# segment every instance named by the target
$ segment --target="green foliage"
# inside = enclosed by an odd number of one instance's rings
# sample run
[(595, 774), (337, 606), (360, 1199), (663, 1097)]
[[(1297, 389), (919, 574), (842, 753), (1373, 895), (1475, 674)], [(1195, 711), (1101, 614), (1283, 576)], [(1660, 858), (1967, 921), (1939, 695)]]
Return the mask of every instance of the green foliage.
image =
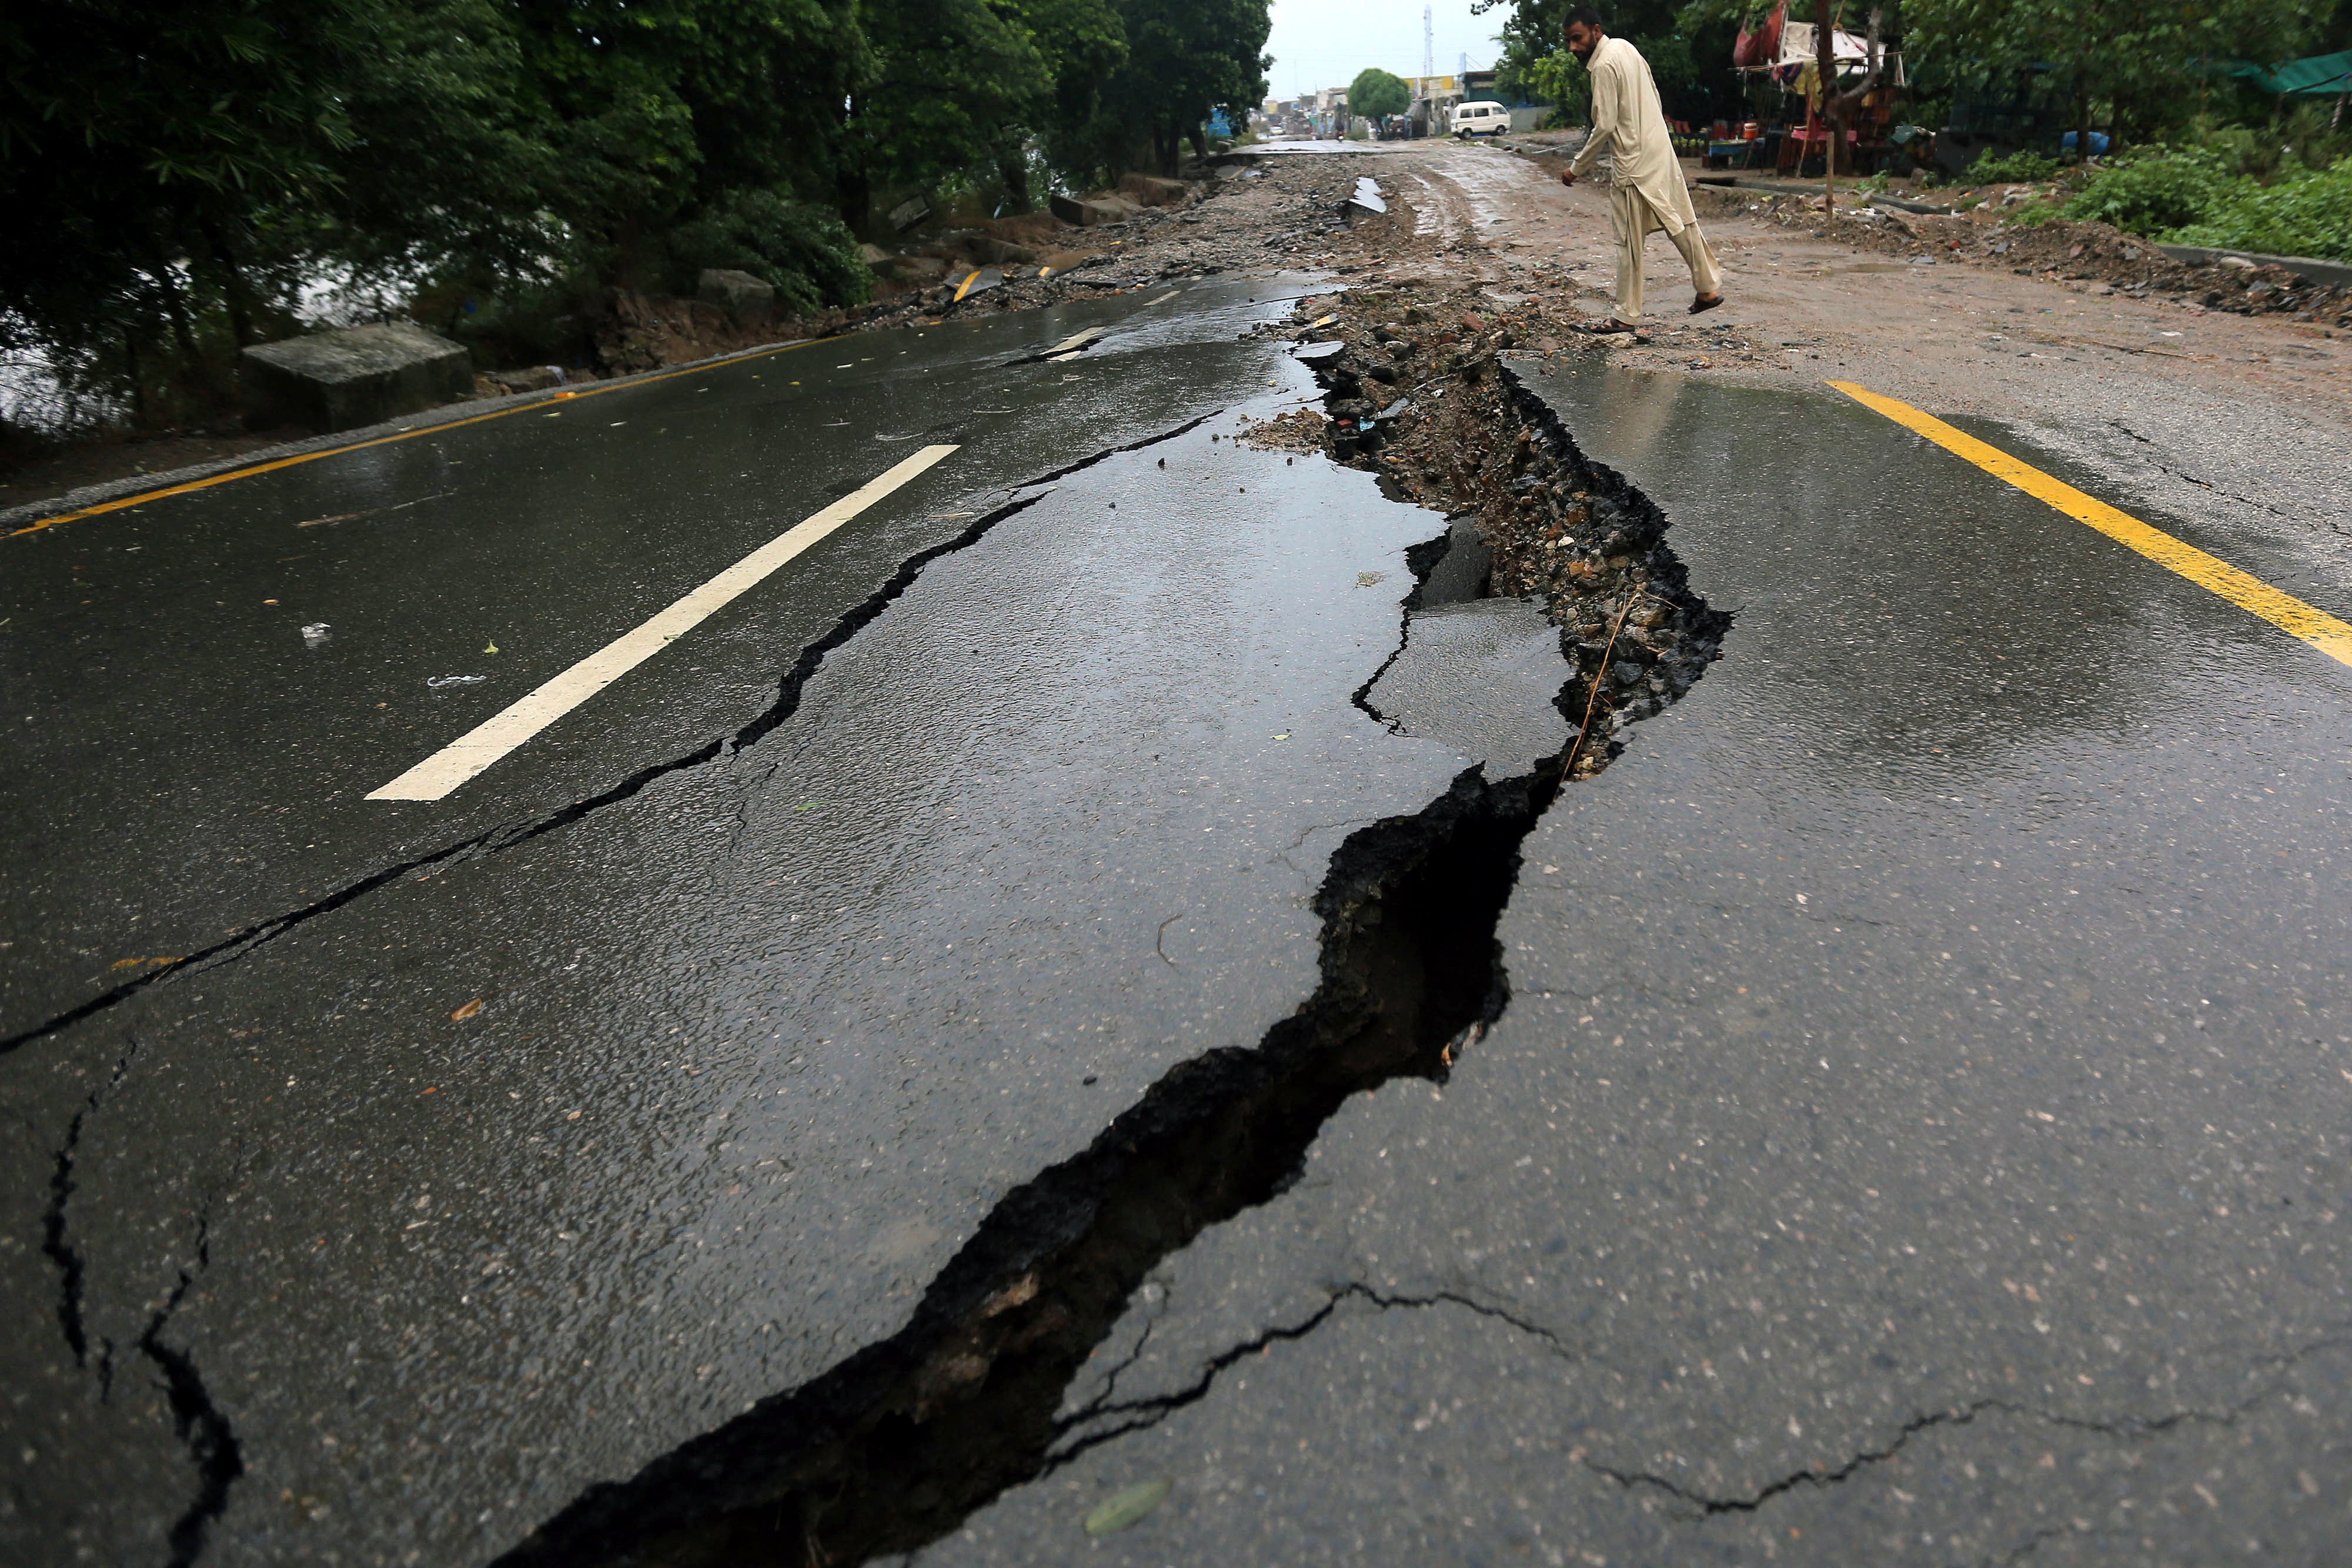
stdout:
[(1668, 104), (1679, 104), (1699, 82), (1702, 73), (1690, 39), (1678, 34), (1669, 33), (1636, 37), (1632, 41), (1648, 64), (1663, 101)]
[(2249, 144), (2228, 135), (2210, 135), (2200, 146), (2154, 149), (2100, 171), (2063, 207), (2067, 218), (2099, 221), (2159, 240), (2326, 259), (2352, 259), (2352, 159), (2343, 159), (2320, 171), (2289, 161), (2275, 165), (2276, 177), (2267, 183), (2244, 172)]
[(2128, 232), (2157, 237), (2199, 221), (2228, 205), (2247, 181), (2224, 156), (2210, 148), (2156, 149), (2104, 167), (2064, 204), (2065, 216), (2079, 221), (2100, 221)]
[(848, 236), (910, 193), (1025, 208), (1039, 180), (1092, 183), (1143, 162), (1170, 168), (1213, 110), (1241, 115), (1264, 94), (1268, 0), (23, 0), (0, 9), (0, 172), (17, 219), (0, 236), (0, 349), (25, 350), (64, 371), (73, 397), (119, 401), (166, 420), (226, 399), (236, 346), (290, 330), (303, 288), (331, 277), (385, 300), (412, 299), (512, 320), (511, 340), (540, 342), (604, 283), (660, 287), (699, 265), (730, 264), (767, 277), (801, 308), (862, 299), (870, 283)]
[(1378, 68), (1367, 68), (1356, 77), (1348, 90), (1348, 101), (1351, 114), (1374, 119), (1404, 113), (1411, 106), (1411, 88), (1402, 78)]
[(2180, 243), (2323, 259), (2352, 261), (2352, 159), (2346, 159), (2323, 171), (2299, 170), (2267, 186), (2249, 184), (2237, 187), (2227, 200), (2199, 221), (2183, 225), (2168, 237)]
[(1555, 106), (1546, 123), (1559, 129), (1582, 124), (1590, 113), (1590, 75), (1583, 64), (1563, 46), (1530, 61), (1525, 72), (1532, 95)]
[(1129, 149), (1121, 160), (1139, 154), (1136, 127), (1148, 138), (1151, 164), (1164, 174), (1177, 171), (1181, 139), (1200, 140), (1200, 127), (1213, 110), (1224, 107), (1236, 120), (1265, 95), (1268, 58), (1262, 51), (1271, 26), (1267, 0), (1118, 0), (1129, 41), (1129, 56), (1105, 94), (1105, 109), (1123, 131)]
[(2050, 67), (2071, 106), (2070, 124), (2095, 112), (2095, 125), (2143, 140), (2179, 127), (2209, 99), (2212, 85), (2189, 74), (2189, 61), (2234, 56), (2279, 60), (2311, 52), (2330, 23), (2324, 11), (2292, 0), (2187, 0), (2181, 4), (2149, 5), (2139, 0), (1910, 0), (1902, 9), (1906, 51), (1914, 63), (1937, 62), (1947, 74), (1961, 68)]
[(754, 188), (728, 193), (671, 235), (672, 287), (681, 294), (691, 293), (703, 267), (729, 267), (760, 277), (776, 287), (781, 307), (809, 313), (829, 303), (860, 303), (871, 295), (871, 271), (860, 258), (856, 239), (835, 213), (787, 200), (772, 190)]
[(2040, 183), (2056, 177), (2061, 166), (2053, 160), (2026, 150), (1999, 159), (1989, 153), (1980, 154), (1968, 169), (1965, 177), (1969, 183), (1977, 184)]
[[(1738, 118), (1742, 107), (1741, 87), (1728, 62), (1743, 8), (1752, 8), (1756, 0), (1612, 0), (1599, 5), (1606, 33), (1630, 39), (1650, 63), (1669, 118), (1700, 121), (1717, 117)], [(1507, 5), (1509, 12), (1499, 34), (1496, 95), (1505, 101), (1551, 102), (1560, 110), (1550, 120), (1563, 125), (1582, 124), (1590, 99), (1581, 65), (1562, 47), (1565, 15), (1576, 0), (1473, 0), (1472, 10), (1479, 15)]]

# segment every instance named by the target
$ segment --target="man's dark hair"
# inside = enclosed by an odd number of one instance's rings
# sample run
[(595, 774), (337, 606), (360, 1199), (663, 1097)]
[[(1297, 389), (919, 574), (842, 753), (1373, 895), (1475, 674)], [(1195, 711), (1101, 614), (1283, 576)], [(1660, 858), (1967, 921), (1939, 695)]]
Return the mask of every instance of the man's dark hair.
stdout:
[(1592, 5), (1580, 5), (1569, 8), (1563, 22), (1563, 30), (1568, 26), (1579, 24), (1596, 29), (1601, 29), (1603, 25), (1600, 13)]

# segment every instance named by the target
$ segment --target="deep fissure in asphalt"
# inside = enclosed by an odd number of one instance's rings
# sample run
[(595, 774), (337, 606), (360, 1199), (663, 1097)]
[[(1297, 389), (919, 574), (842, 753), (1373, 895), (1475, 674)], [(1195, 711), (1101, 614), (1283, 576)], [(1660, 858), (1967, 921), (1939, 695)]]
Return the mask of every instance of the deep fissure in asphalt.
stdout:
[[(751, 746), (790, 718), (826, 654), (867, 625), (909, 588), (931, 559), (971, 547), (998, 525), (1037, 503), (1054, 482), (1118, 455), (1180, 437), (1213, 416), (1212, 413), (1139, 441), (1098, 451), (1015, 487), (1013, 498), (977, 517), (950, 538), (907, 558), (874, 592), (845, 612), (823, 636), (805, 645), (780, 682), (775, 700), (730, 735), (641, 770), (599, 794), (524, 823), (511, 824), (371, 873), (310, 904), (247, 928), (219, 943), (99, 995), (32, 1029), (0, 1041), (0, 1054), (58, 1032), (172, 976), (235, 961), (299, 925), (331, 913), (405, 875), (427, 874), (477, 856), (496, 853), (578, 821), (597, 810), (627, 800), (664, 775), (712, 762)], [(242, 1451), (230, 1420), (212, 1397), (191, 1353), (164, 1340), (163, 1331), (210, 1260), (204, 1220), (200, 1216), (196, 1263), (180, 1270), (175, 1285), (134, 1344), (160, 1373), (177, 1435), (196, 1472), (197, 1492), (168, 1532), (171, 1568), (184, 1568), (198, 1560), (209, 1525), (226, 1509), (230, 1490), (245, 1472)], [(90, 1368), (92, 1348), (83, 1310), (87, 1260), (69, 1235), (76, 1164), (85, 1126), (132, 1069), (140, 1048), (134, 1039), (105, 1082), (86, 1097), (53, 1153), (49, 1200), (44, 1214), (42, 1252), (58, 1272), (58, 1321), (78, 1367)], [(100, 1398), (110, 1396), (115, 1367), (111, 1342), (96, 1346)]]
[[(184, 1568), (197, 1560), (208, 1527), (226, 1509), (229, 1490), (245, 1469), (232, 1424), (212, 1397), (190, 1354), (161, 1337), (196, 1280), (209, 1265), (209, 1220), (199, 1215), (193, 1265), (180, 1268), (175, 1285), (133, 1343), (160, 1373), (177, 1436), (198, 1472), (198, 1490), (166, 1535), (172, 1568)], [(69, 1210), (76, 1189), (76, 1166), (84, 1128), (131, 1071), (142, 1044), (134, 1035), (104, 1082), (91, 1091), (71, 1120), (64, 1142), (54, 1154), (49, 1203), (44, 1214), (42, 1251), (60, 1272), (57, 1316), (77, 1366), (90, 1369), (94, 1348), (100, 1400), (110, 1399), (114, 1382), (114, 1343), (101, 1336), (94, 1347), (84, 1314), (84, 1286), (88, 1262), (70, 1233)]]
[(1517, 846), (1557, 788), (1557, 765), (1525, 778), (1489, 783), (1474, 767), (1422, 812), (1361, 828), (1340, 844), (1314, 904), (1326, 926), (1316, 995), (1253, 1048), (1221, 1048), (1178, 1066), (1079, 1154), (1010, 1194), (929, 1289), (908, 1328), (801, 1389), (774, 1397), (620, 1483), (593, 1490), (504, 1560), (508, 1563), (855, 1563), (935, 1540), (992, 1495), (1045, 1469), (1063, 1392), (1154, 1265), (1212, 1225), (1278, 1195), (1295, 1176), (1321, 1124), (1350, 1096), (1402, 1075), (1442, 1080), (1454, 1051), (1499, 1015), (1507, 997), (1494, 928), (1517, 873)]
[[(1350, 1096), (1407, 1075), (1442, 1082), (1455, 1057), (1502, 1013), (1509, 993), (1496, 926), (1517, 878), (1520, 844), (1559, 789), (1573, 747), (1510, 779), (1489, 780), (1474, 766), (1422, 811), (1362, 827), (1338, 847), (1312, 905), (1323, 922), (1319, 985), (1310, 999), (1251, 1048), (1221, 1048), (1177, 1066), (1081, 1152), (1009, 1194), (929, 1288), (904, 1331), (655, 1460), (629, 1480), (593, 1487), (499, 1561), (503, 1568), (587, 1563), (674, 1568), (750, 1563), (849, 1565), (936, 1541), (1003, 1490), (1042, 1475), (1085, 1446), (1055, 1447), (1078, 1419), (1058, 1416), (1066, 1391), (1154, 1267), (1212, 1226), (1278, 1196), (1296, 1179), (1321, 1127)], [(1678, 635), (1651, 660), (1675, 662), (1675, 681), (1636, 693), (1615, 679), (1608, 654), (1585, 660), (1557, 698), (1563, 714), (1647, 716), (1696, 679), (1729, 622), (1690, 594), (1656, 507), (1617, 476), (1585, 461), (1550, 411), (1515, 387), (1491, 389), (1515, 418), (1486, 425), (1491, 450), (1466, 454), (1459, 471), (1559, 476), (1559, 507), (1591, 521), (1616, 565), (1589, 588), (1595, 612), (1612, 614), (1641, 598), (1663, 606)], [(1416, 605), (1449, 552), (1413, 550)], [(1618, 747), (1606, 740), (1584, 747), (1578, 775), (1595, 772)]]

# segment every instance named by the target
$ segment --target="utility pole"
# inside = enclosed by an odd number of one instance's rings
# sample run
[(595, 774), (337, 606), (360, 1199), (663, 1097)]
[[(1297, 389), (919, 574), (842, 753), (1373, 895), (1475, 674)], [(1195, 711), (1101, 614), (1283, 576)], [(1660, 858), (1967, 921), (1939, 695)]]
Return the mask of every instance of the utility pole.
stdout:
[(1814, 120), (1817, 126), (1826, 123), (1829, 139), (1824, 149), (1825, 213), (1833, 215), (1835, 200), (1835, 167), (1842, 140), (1842, 119), (1835, 109), (1836, 70), (1834, 57), (1834, 24), (1829, 0), (1817, 0), (1816, 66), (1820, 110)]

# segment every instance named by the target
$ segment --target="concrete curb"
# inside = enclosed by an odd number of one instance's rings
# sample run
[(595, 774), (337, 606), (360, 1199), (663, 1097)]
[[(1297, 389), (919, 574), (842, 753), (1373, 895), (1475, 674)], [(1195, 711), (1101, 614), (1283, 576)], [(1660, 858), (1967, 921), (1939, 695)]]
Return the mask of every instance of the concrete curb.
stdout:
[(2176, 260), (2192, 266), (2211, 265), (2232, 259), (2250, 263), (2257, 267), (2276, 267), (2299, 275), (2308, 282), (2341, 286), (2352, 286), (2352, 264), (2330, 262), (2312, 258), (2279, 256), (2231, 249), (2162, 244), (2154, 247)]
[(1906, 198), (1890, 196), (1883, 193), (1874, 193), (1866, 198), (1865, 205), (1889, 208), (1917, 215), (1955, 215), (1954, 208)]

